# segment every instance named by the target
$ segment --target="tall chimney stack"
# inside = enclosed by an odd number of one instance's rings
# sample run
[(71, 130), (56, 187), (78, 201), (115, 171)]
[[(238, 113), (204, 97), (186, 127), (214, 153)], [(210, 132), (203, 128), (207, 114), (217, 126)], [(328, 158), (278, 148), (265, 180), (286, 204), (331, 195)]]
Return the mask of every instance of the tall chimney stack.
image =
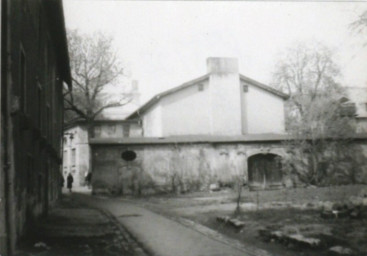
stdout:
[(209, 86), (211, 106), (211, 134), (216, 135), (238, 135), (242, 134), (241, 103), (239, 68), (238, 67), (238, 60), (235, 58), (222, 58), (212, 57), (207, 59), (207, 70), (209, 74)]

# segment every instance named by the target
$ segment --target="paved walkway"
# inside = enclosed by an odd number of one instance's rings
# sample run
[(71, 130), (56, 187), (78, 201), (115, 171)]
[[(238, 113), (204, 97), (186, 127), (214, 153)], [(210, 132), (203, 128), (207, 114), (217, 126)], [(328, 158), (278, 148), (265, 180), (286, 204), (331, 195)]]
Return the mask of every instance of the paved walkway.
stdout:
[(117, 222), (115, 218), (108, 213), (90, 206), (86, 206), (82, 201), (75, 198), (75, 194), (65, 193), (55, 208), (50, 211), (48, 217), (37, 223), (32, 232), (25, 238), (21, 242), (16, 255), (19, 256), (39, 256), (43, 255), (58, 256), (118, 256), (122, 255), (127, 256), (146, 256), (147, 254), (139, 247), (126, 230), (122, 228), (120, 223)]
[(259, 255), (248, 252), (213, 239), (189, 227), (183, 225), (177, 222), (123, 200), (104, 198), (93, 197), (79, 194), (74, 196), (79, 200), (83, 200), (83, 202), (108, 211), (119, 221), (144, 248), (149, 254), (157, 256), (236, 256)]

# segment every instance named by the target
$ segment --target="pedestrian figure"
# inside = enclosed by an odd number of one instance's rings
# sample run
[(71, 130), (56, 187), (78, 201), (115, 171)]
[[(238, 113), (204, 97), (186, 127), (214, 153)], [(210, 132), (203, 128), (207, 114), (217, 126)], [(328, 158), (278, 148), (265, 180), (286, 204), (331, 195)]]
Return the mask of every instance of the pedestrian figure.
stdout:
[(88, 172), (87, 176), (85, 178), (86, 185), (87, 185), (89, 189), (91, 184), (92, 173), (90, 172)]
[(68, 188), (71, 193), (72, 191), (73, 176), (72, 176), (70, 172), (67, 177), (67, 188)]

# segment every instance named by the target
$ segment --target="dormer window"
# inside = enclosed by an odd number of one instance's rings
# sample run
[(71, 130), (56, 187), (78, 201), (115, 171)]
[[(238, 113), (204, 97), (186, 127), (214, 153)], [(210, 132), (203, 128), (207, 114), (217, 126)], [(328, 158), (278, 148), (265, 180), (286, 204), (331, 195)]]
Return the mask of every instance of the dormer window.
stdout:
[(198, 91), (203, 91), (204, 89), (204, 85), (202, 84), (198, 84)]
[(242, 88), (243, 92), (248, 92), (248, 85), (246, 84), (242, 84)]

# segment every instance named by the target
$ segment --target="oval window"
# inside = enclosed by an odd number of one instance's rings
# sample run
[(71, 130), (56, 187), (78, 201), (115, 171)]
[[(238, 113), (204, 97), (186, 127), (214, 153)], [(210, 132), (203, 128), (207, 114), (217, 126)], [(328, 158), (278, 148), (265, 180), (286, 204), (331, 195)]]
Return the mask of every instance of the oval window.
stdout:
[(121, 156), (123, 160), (128, 161), (132, 161), (136, 159), (136, 154), (135, 152), (130, 150), (127, 150), (123, 152)]

